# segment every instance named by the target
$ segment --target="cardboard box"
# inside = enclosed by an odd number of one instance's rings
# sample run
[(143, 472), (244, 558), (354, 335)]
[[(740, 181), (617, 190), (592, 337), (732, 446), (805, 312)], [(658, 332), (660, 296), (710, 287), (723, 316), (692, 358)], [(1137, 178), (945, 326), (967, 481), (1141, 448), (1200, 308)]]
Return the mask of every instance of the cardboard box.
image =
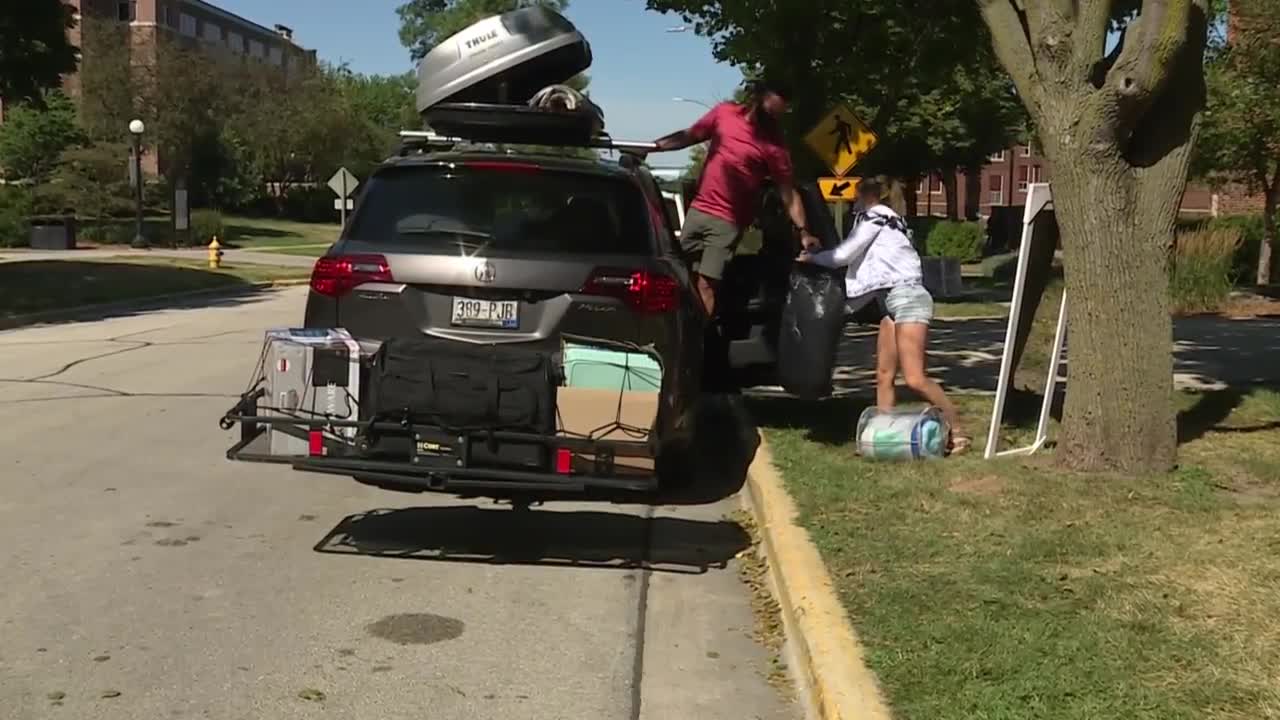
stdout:
[[(650, 430), (655, 426), (659, 405), (659, 394), (654, 392), (607, 390), (584, 388), (560, 387), (557, 392), (558, 423), (560, 431), (566, 435), (581, 436), (589, 435), (594, 439), (633, 441), (637, 438), (620, 430), (599, 434), (599, 429), (616, 421), (624, 425)], [(622, 400), (619, 413), (619, 395)]]

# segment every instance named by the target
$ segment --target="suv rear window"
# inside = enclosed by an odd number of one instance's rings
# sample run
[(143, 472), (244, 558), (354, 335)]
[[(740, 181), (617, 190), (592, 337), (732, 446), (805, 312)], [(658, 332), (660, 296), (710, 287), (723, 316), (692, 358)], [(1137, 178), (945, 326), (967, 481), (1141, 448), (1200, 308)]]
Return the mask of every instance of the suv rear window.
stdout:
[(372, 177), (345, 237), (364, 244), (394, 247), (395, 251), (457, 254), (459, 247), (494, 252), (606, 254), (652, 254), (646, 201), (640, 189), (622, 179), (598, 175), (551, 170), (517, 162), (481, 161), (452, 167), (405, 167), (386, 169)]

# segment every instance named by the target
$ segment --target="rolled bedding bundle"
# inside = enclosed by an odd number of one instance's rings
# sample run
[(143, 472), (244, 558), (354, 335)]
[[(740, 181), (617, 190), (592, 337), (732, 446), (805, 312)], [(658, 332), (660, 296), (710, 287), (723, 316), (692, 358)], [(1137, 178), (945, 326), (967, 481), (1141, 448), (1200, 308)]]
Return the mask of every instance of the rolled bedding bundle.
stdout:
[(530, 99), (529, 106), (533, 108), (550, 112), (587, 114), (591, 116), (595, 134), (604, 131), (604, 115), (602, 109), (581, 92), (569, 86), (562, 84), (554, 84), (543, 88)]

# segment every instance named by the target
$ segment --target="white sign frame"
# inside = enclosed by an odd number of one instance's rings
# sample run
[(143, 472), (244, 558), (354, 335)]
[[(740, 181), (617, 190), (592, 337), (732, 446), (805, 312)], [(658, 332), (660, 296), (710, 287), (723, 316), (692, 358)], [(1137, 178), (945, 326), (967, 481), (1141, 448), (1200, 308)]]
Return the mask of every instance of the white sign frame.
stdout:
[(1023, 303), (1035, 220), (1043, 211), (1053, 209), (1051, 185), (1047, 183), (1032, 183), (1028, 187), (1014, 288), (995, 399), (984, 457), (989, 460), (996, 457), (1030, 455), (1042, 449), (1048, 439), (1048, 426), (1058, 383), (1067, 325), (1067, 298), (1065, 290), (1062, 296), (1046, 381), (1044, 397), (1033, 444), (1000, 452), (998, 446), (1006, 399), (1014, 370), (1012, 366), (1018, 326)]

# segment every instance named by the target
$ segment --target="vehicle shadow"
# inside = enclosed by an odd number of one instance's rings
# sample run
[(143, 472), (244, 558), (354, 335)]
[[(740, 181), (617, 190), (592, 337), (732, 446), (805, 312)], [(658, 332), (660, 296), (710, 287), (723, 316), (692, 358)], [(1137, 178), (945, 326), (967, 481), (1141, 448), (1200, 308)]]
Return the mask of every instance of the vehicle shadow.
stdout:
[[(695, 440), (667, 458), (663, 472), (669, 488), (652, 495), (605, 493), (546, 495), (527, 499), (537, 504), (529, 509), (483, 508), (476, 506), (441, 506), (371, 511), (346, 517), (314, 547), (317, 552), (375, 557), (505, 565), (537, 565), (644, 570), (682, 574), (700, 574), (727, 567), (729, 562), (752, 544), (749, 535), (736, 521), (676, 517), (656, 509), (713, 505), (733, 497), (744, 488), (747, 471), (761, 442), (742, 397), (726, 395), (706, 398), (699, 410)], [(617, 508), (580, 510), (583, 504)], [(574, 503), (571, 509), (563, 509), (561, 504)]]
[(316, 552), (371, 557), (507, 565), (561, 566), (628, 570), (637, 569), (680, 574), (701, 574), (724, 567), (751, 544), (745, 529), (728, 520), (707, 521), (619, 512), (536, 509), (532, 510), (488, 509), (472, 506), (445, 506), (371, 511), (346, 517), (315, 546)]

